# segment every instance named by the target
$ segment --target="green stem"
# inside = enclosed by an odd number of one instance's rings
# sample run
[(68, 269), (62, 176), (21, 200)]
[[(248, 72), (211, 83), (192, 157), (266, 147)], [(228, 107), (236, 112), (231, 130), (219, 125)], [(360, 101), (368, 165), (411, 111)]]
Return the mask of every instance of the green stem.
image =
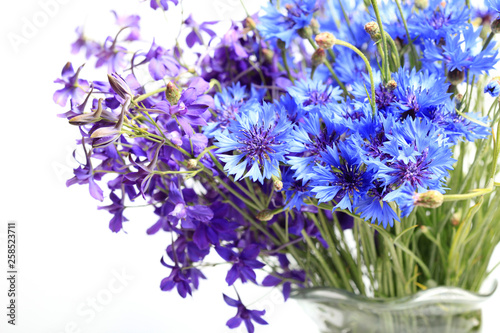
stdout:
[(352, 50), (360, 56), (364, 62), (366, 67), (369, 74), (371, 87), (371, 100), (369, 95), (370, 103), (372, 107), (373, 114), (375, 115), (377, 110), (375, 102), (375, 87), (372, 69), (370, 64), (368, 60), (364, 54), (357, 48), (351, 44), (347, 42), (340, 40), (336, 40), (335, 44), (343, 46), (348, 48)]
[(383, 50), (384, 50), (383, 71), (381, 71), (385, 74), (383, 75), (385, 82), (383, 83), (387, 83), (390, 79), (391, 74), (389, 69), (388, 54), (388, 50), (387, 46), (386, 35), (384, 31), (382, 22), (378, 7), (377, 0), (371, 0), (372, 5), (376, 16), (381, 35)]

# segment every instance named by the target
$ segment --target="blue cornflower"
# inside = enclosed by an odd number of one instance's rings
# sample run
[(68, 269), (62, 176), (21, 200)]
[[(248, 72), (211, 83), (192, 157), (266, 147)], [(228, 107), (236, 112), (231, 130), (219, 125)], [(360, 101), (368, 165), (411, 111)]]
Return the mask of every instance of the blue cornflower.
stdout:
[(426, 9), (420, 10), (407, 18), (408, 29), (413, 39), (418, 36), (424, 39), (431, 39), (437, 42), (449, 35), (453, 35), (459, 32), (467, 25), (470, 13), (469, 10), (463, 1), (457, 0), (452, 0), (447, 2), (443, 2), (440, 0), (429, 0), (429, 5)]
[(285, 46), (289, 45), (293, 37), (297, 36), (297, 30), (308, 26), (313, 16), (313, 13), (318, 9), (316, 5), (316, 0), (287, 0), (281, 2), (281, 6), (286, 10), (286, 14), (281, 11), (271, 4), (264, 8), (265, 14), (259, 17), (260, 22), (257, 27), (258, 29), (266, 39), (277, 38), (285, 42)]
[(500, 0), (490, 0), (488, 1), (491, 8), (495, 11), (500, 14)]
[(386, 134), (388, 139), (380, 149), (384, 153), (392, 157), (382, 161), (371, 160), (369, 168), (377, 169), (375, 177), (382, 181), (382, 186), (389, 187), (392, 191), (385, 196), (384, 201), (392, 201), (396, 200), (405, 187), (421, 191), (429, 189), (444, 192), (445, 180), (455, 161), (452, 157), (452, 152), (446, 138), (439, 129), (426, 119), (416, 119), (408, 118), (402, 123), (398, 122), (393, 125), (391, 134)]
[(295, 127), (292, 136), (294, 140), (291, 144), (290, 151), (292, 153), (288, 157), (288, 162), (291, 166), (291, 170), (295, 171), (294, 177), (298, 180), (308, 181), (311, 177), (314, 165), (321, 161), (321, 154), (326, 151), (326, 147), (333, 147), (347, 131), (344, 119), (336, 115), (331, 112), (329, 113), (325, 111), (322, 116), (323, 122), (321, 122), (319, 113), (310, 113), (304, 122)]
[(500, 83), (498, 78), (495, 78), (489, 82), (485, 87), (484, 89), (484, 93), (488, 93), (489, 94), (493, 97), (496, 97), (500, 95)]
[(369, 220), (372, 222), (378, 221), (379, 226), (381, 223), (385, 229), (388, 225), (393, 226), (395, 220), (399, 222), (399, 218), (388, 202), (384, 201), (386, 195), (390, 192), (390, 188), (383, 186), (381, 181), (376, 180), (363, 198), (358, 202), (357, 211), (361, 213), (360, 217), (364, 219)]
[(325, 165), (318, 164), (313, 169), (312, 184), (312, 192), (316, 193), (316, 197), (320, 202), (328, 202), (336, 198), (341, 199), (334, 208), (346, 209), (352, 212), (357, 205), (359, 200), (364, 197), (372, 182), (373, 172), (365, 170), (364, 166), (359, 155), (347, 142), (340, 142), (337, 148), (327, 147), (326, 151), (321, 155), (321, 160)]
[(295, 207), (299, 212), (304, 203), (304, 199), (308, 198), (312, 196), (311, 189), (308, 183), (301, 180), (296, 180), (293, 176), (294, 172), (288, 167), (282, 174), (283, 190), (285, 194), (286, 209), (291, 209)]
[(417, 72), (414, 68), (411, 72), (401, 68), (398, 72), (393, 74), (393, 79), (397, 82), (397, 87), (393, 93), (397, 100), (395, 103), (396, 108), (392, 108), (395, 116), (404, 119), (409, 116), (412, 118), (426, 116), (431, 112), (443, 106), (449, 99), (450, 94), (447, 91), (449, 84), (445, 83), (445, 78), (441, 77), (437, 74), (426, 71), (421, 71)]
[(204, 127), (204, 133), (208, 138), (212, 138), (223, 131), (229, 124), (229, 123), (235, 119), (237, 114), (243, 111), (247, 107), (246, 103), (255, 103), (261, 100), (260, 93), (253, 88), (251, 94), (248, 93), (245, 86), (241, 86), (239, 82), (224, 88), (221, 93), (216, 93), (214, 97), (214, 109), (216, 116), (213, 122)]
[[(245, 113), (237, 114), (235, 120), (231, 122), (224, 132), (217, 135), (215, 145), (220, 148), (217, 151), (220, 160), (225, 163), (224, 170), (231, 175), (235, 175), (236, 180), (245, 177), (263, 183), (264, 179), (269, 179), (273, 175), (279, 177), (279, 166), (280, 162), (286, 163), (285, 156), (289, 149), (291, 139), (292, 123), (288, 120), (285, 109), (276, 104), (265, 103), (261, 105), (255, 105)], [(239, 154), (221, 154), (227, 152), (239, 152)]]
[(261, 318), (265, 313), (265, 310), (257, 311), (259, 310), (248, 310), (242, 303), (240, 299), (236, 300), (229, 297), (223, 294), (224, 300), (228, 305), (237, 308), (237, 314), (232, 318), (228, 320), (226, 324), (229, 328), (233, 329), (240, 326), (243, 321), (247, 329), (248, 333), (254, 333), (254, 326), (252, 322), (253, 321), (259, 324), (264, 325), (268, 324), (265, 320)]
[(287, 88), (288, 93), (294, 98), (297, 103), (302, 105), (306, 111), (316, 110), (331, 104), (335, 104), (342, 99), (340, 88), (329, 85), (325, 85), (322, 81), (308, 79), (306, 80), (297, 80), (294, 85)]
[(479, 36), (481, 32), (480, 28), (475, 31), (472, 25), (468, 24), (462, 31), (463, 34), (445, 35), (445, 45), (441, 46), (436, 43), (429, 40), (425, 40), (424, 60), (432, 62), (441, 61), (443, 67), (445, 67), (450, 71), (468, 72), (472, 75), (480, 75), (488, 72), (495, 66), (498, 53), (495, 49), (495, 42), (492, 42), (482, 51), (483, 40)]

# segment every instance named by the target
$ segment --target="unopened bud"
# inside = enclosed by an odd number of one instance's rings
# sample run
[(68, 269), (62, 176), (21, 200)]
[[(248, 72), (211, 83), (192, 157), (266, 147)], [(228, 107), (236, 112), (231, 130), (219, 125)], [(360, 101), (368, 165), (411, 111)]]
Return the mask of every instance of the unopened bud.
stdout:
[(335, 45), (336, 39), (334, 35), (328, 32), (324, 32), (319, 34), (315, 37), (315, 40), (319, 47), (326, 49), (330, 49), (331, 48)]
[(326, 59), (326, 54), (324, 49), (322, 48), (318, 48), (313, 54), (311, 59), (313, 68), (314, 67), (316, 67), (323, 63)]
[(189, 159), (187, 162), (187, 167), (188, 169), (192, 169), (196, 168), (198, 161), (195, 159)]
[(419, 206), (427, 208), (437, 208), (441, 206), (442, 204), (444, 199), (443, 194), (435, 190), (429, 190), (429, 191), (421, 193), (416, 193), (414, 197), (414, 202), (415, 206)]
[(181, 91), (180, 90), (174, 83), (170, 82), (169, 82), (166, 87), (166, 92), (165, 90), (166, 95), (166, 99), (168, 100), (171, 105), (177, 105), (181, 95)]
[(386, 87), (389, 91), (394, 91), (397, 87), (397, 82), (394, 80), (392, 79), (387, 82)]
[(371, 39), (375, 42), (377, 42), (381, 39), (381, 35), (379, 27), (377, 23), (372, 21), (365, 24), (364, 28), (366, 32), (370, 35)]
[(491, 29), (492, 33), (496, 34), (500, 32), (500, 18), (496, 18), (491, 24)]
[(98, 108), (94, 112), (81, 114), (69, 119), (69, 123), (73, 125), (80, 126), (89, 124), (94, 123), (100, 120), (103, 109), (102, 106), (103, 99), (101, 97), (98, 101)]
[(255, 30), (256, 28), (256, 24), (254, 20), (250, 17), (247, 17), (245, 20), (245, 22), (246, 26), (252, 30)]
[(421, 9), (421, 10), (425, 9), (429, 7), (429, 0), (415, 0), (414, 4), (417, 9)]
[(273, 184), (274, 186), (275, 191), (281, 191), (283, 188), (283, 182), (281, 180), (277, 179), (275, 179)]
[(306, 26), (302, 28), (297, 30), (297, 32), (300, 37), (304, 39), (307, 39), (311, 37), (312, 35), (312, 28), (310, 26)]
[(271, 220), (274, 215), (271, 210), (267, 209), (265, 209), (261, 211), (256, 215), (256, 218), (260, 221), (267, 221)]
[(320, 26), (319, 22), (314, 18), (312, 18), (310, 22), (310, 26), (314, 35), (315, 35), (319, 34)]
[(266, 62), (271, 63), (272, 63), (274, 56), (274, 52), (272, 50), (265, 48), (263, 48), (262, 51), (262, 53)]
[(451, 224), (454, 226), (456, 226), (460, 224), (462, 216), (460, 215), (463, 215), (459, 212), (457, 212), (453, 214), (451, 218)]
[(427, 233), (429, 230), (427, 226), (423, 225), (421, 227), (420, 225), (420, 229), (423, 233)]
[(132, 93), (130, 88), (126, 82), (121, 76), (116, 73), (111, 73), (113, 74), (108, 74), (108, 80), (111, 86), (111, 87), (117, 95), (124, 99), (127, 99), (127, 97), (133, 97)]
[(449, 71), (447, 76), (449, 81), (452, 85), (457, 85), (463, 82), (465, 78), (465, 73), (466, 72), (456, 69)]

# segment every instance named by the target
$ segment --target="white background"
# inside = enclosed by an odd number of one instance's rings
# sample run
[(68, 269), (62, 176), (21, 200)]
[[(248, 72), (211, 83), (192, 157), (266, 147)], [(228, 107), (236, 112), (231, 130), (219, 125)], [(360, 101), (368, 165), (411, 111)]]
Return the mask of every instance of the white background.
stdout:
[[(66, 61), (74, 61), (75, 70), (82, 58), (70, 55), (70, 43), (74, 41), (76, 26), (84, 24), (89, 35), (102, 39), (116, 30), (110, 10), (114, 9), (123, 14), (141, 13), (141, 28), (145, 36), (155, 35), (160, 43), (171, 41), (180, 19), (178, 8), (167, 14), (167, 24), (159, 11), (153, 13), (148, 4), (133, 0), (40, 0), (2, 1), (0, 8), (1, 41), (0, 118), (0, 332), (45, 333), (67, 333), (199, 332), (216, 333), (230, 332), (224, 323), (237, 312), (223, 303), (222, 292), (234, 297), (234, 292), (224, 281), (226, 266), (204, 270), (208, 279), (201, 282), (201, 289), (195, 292), (193, 298), (181, 299), (176, 292), (161, 292), (159, 282), (170, 272), (158, 262), (171, 238), (165, 233), (147, 237), (145, 230), (155, 221), (151, 211), (138, 209), (125, 212), (130, 221), (125, 224), (126, 233), (113, 234), (107, 227), (111, 214), (95, 209), (98, 203), (90, 197), (87, 186), (65, 187), (65, 181), (72, 176), (72, 168), (76, 166), (71, 156), (79, 131), (55, 115), (68, 110), (52, 103), (52, 93), (60, 87), (54, 83)], [(243, 299), (252, 308), (265, 308), (270, 326), (257, 326), (257, 332), (315, 333), (314, 324), (293, 300), (283, 304), (281, 293), (276, 290), (245, 285), (237, 287)], [(7, 222), (12, 220), (18, 222), (18, 301), (17, 326), (7, 325), (6, 308), (7, 302), (5, 230)], [(186, 0), (184, 6), (185, 12), (192, 12), (196, 20), (242, 19), (244, 15), (238, 0)], [(490, 303), (486, 332), (494, 332), (495, 309), (500, 308), (500, 294), (498, 291)], [(259, 1), (247, 0), (246, 5), (250, 12), (256, 12)], [(42, 3), (57, 3), (49, 9), (50, 17), (44, 14)], [(24, 39), (22, 44), (15, 46), (10, 39), (15, 35)], [(27, 32), (25, 22), (38, 23), (39, 27)], [(93, 63), (88, 63), (84, 70), (92, 73)], [(241, 328), (231, 332), (245, 332)]]

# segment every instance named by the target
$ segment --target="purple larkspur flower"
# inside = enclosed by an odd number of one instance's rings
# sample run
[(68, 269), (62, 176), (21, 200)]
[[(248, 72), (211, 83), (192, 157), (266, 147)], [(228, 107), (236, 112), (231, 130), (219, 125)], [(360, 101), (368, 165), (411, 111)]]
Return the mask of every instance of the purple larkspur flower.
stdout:
[(165, 49), (158, 45), (153, 41), (151, 46), (143, 61), (138, 64), (148, 63), (148, 69), (150, 74), (153, 79), (157, 80), (161, 80), (167, 76), (175, 77), (179, 74), (180, 66), (176, 59), (172, 56), (170, 51)]
[(61, 106), (65, 106), (67, 102), (68, 98), (74, 99), (74, 102), (78, 103), (82, 102), (85, 96), (89, 89), (89, 84), (86, 80), (80, 79), (78, 77), (82, 68), (84, 65), (79, 67), (76, 72), (73, 69), (72, 65), (69, 61), (63, 68), (61, 75), (62, 77), (55, 80), (54, 82), (64, 84), (64, 88), (58, 90), (54, 93), (53, 98), (54, 102)]
[(140, 37), (140, 25), (139, 27), (140, 15), (119, 15), (115, 10), (111, 10), (115, 17), (115, 23), (123, 29), (127, 28), (130, 29), (130, 33), (124, 40), (131, 41), (138, 40)]
[(240, 299), (236, 300), (231, 298), (224, 294), (223, 293), (224, 300), (228, 305), (237, 308), (237, 314), (232, 318), (228, 320), (226, 324), (229, 328), (233, 329), (240, 326), (242, 322), (244, 322), (249, 333), (254, 333), (254, 326), (252, 322), (253, 321), (259, 324), (264, 325), (268, 324), (265, 320), (261, 318), (265, 313), (265, 310), (260, 311), (256, 310), (248, 310), (243, 304)]
[(97, 59), (95, 67), (98, 68), (104, 65), (107, 65), (108, 73), (111, 73), (121, 71), (126, 65), (125, 57), (126, 53), (126, 49), (122, 46), (117, 45), (117, 40), (112, 38), (111, 36), (108, 36), (103, 44), (102, 49), (95, 55)]
[(159, 8), (166, 11), (169, 7), (168, 3), (171, 2), (176, 6), (177, 6), (178, 2), (178, 0), (150, 0), (150, 7), (155, 10)]
[(251, 244), (246, 247), (238, 254), (226, 247), (218, 246), (215, 248), (217, 252), (222, 258), (228, 262), (232, 262), (233, 264), (226, 277), (226, 281), (230, 287), (238, 278), (244, 283), (248, 281), (256, 282), (256, 274), (253, 269), (259, 269), (265, 266), (265, 264), (257, 260), (260, 250), (258, 246), (254, 244)]
[(190, 16), (183, 22), (186, 26), (191, 28), (193, 30), (186, 36), (186, 42), (189, 48), (191, 48), (197, 43), (204, 46), (204, 42), (202, 37), (201, 32), (204, 32), (210, 36), (210, 41), (217, 35), (214, 31), (209, 28), (210, 25), (217, 23), (217, 21), (210, 21), (204, 22), (200, 24), (197, 24), (192, 17), (192, 15), (188, 15)]

